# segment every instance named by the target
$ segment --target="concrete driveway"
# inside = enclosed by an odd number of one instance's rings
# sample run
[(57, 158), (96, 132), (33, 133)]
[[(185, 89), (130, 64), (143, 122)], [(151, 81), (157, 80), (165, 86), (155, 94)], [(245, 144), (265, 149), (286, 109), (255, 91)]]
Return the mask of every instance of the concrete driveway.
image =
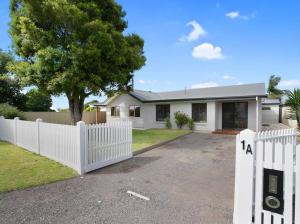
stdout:
[[(187, 223), (220, 224), (232, 223), (234, 180), (234, 153), (235, 137), (197, 133), (193, 133), (159, 148), (143, 153), (128, 161), (102, 169), (84, 176), (40, 187), (3, 194), (0, 194), (0, 223), (124, 223), (172, 223), (189, 224)], [(149, 202), (126, 193), (129, 190), (150, 198)]]

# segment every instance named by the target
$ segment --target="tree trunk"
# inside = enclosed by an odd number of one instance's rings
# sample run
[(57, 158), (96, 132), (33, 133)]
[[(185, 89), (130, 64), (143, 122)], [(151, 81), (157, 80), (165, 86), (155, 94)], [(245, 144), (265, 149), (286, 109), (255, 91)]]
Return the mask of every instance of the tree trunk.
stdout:
[(82, 120), (83, 111), (84, 107), (84, 97), (68, 97), (69, 104), (69, 108), (71, 117), (71, 123), (72, 125), (76, 125), (76, 123)]

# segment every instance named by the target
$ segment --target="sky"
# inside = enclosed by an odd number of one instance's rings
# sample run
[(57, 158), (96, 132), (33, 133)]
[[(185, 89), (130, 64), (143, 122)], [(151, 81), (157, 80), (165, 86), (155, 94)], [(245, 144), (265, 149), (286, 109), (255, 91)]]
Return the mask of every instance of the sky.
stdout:
[[(209, 0), (142, 0), (116, 0), (127, 13), (128, 28), (125, 33), (135, 33), (141, 36), (145, 42), (145, 55), (147, 59), (146, 65), (140, 70), (135, 72), (134, 87), (138, 89), (156, 91), (165, 91), (226, 85), (263, 82), (267, 83), (270, 75), (277, 75), (282, 77), (281, 88), (286, 89), (292, 89), (300, 86), (300, 0), (242, 0), (238, 1), (230, 0), (217, 1)], [(0, 48), (8, 50), (11, 44), (8, 32), (9, 14), (8, 6), (10, 0), (0, 0)], [(65, 96), (53, 98), (54, 108), (67, 108), (68, 104)], [(93, 99), (103, 100), (104, 97), (90, 97), (86, 101)]]

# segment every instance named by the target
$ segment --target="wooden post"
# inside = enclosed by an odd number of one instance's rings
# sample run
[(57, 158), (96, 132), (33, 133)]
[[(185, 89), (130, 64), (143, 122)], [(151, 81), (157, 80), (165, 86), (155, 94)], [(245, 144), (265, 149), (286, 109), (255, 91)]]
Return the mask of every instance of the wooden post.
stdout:
[(86, 140), (86, 127), (85, 122), (81, 121), (77, 122), (77, 135), (78, 143), (77, 141), (78, 153), (78, 161), (77, 172), (81, 175), (83, 175), (85, 172), (85, 165), (86, 167), (85, 160), (85, 151), (86, 149), (87, 151), (85, 142)]
[(241, 132), (236, 138), (236, 155), (235, 178), (235, 190), (234, 207), (234, 211), (233, 224), (252, 224), (253, 208), (253, 198), (254, 170), (254, 164), (255, 142), (255, 132), (248, 129)]

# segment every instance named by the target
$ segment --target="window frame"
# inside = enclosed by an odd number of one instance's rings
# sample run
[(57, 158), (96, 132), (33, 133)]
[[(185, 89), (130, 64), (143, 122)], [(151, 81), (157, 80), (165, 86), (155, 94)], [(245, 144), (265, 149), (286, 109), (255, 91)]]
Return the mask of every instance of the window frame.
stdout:
[[(170, 118), (170, 104), (156, 104), (156, 122), (165, 122), (163, 121), (167, 118)], [(159, 118), (158, 120), (158, 107), (162, 107), (160, 106), (168, 108), (167, 110), (163, 111), (162, 115), (163, 114), (162, 118)]]
[[(141, 117), (141, 106), (135, 105), (130, 105), (128, 108), (128, 116), (131, 117), (137, 117), (137, 118)], [(137, 114), (136, 109), (139, 108), (139, 112), (138, 115), (140, 116), (137, 116)], [(131, 115), (131, 111), (133, 107), (133, 115)]]
[[(203, 124), (207, 123), (207, 103), (192, 103), (191, 108), (192, 106), (192, 110), (191, 112), (193, 121), (196, 123), (205, 123)], [(201, 108), (197, 111), (194, 112), (194, 107), (197, 105), (205, 105), (205, 111), (201, 112)], [(198, 117), (199, 115), (199, 120), (197, 119), (196, 121), (195, 114), (197, 112), (199, 113)], [(205, 113), (204, 116), (204, 120), (201, 120), (201, 113)]]
[[(111, 109), (111, 117), (120, 117), (120, 106), (112, 106)], [(114, 112), (113, 114), (113, 110), (114, 108)]]

